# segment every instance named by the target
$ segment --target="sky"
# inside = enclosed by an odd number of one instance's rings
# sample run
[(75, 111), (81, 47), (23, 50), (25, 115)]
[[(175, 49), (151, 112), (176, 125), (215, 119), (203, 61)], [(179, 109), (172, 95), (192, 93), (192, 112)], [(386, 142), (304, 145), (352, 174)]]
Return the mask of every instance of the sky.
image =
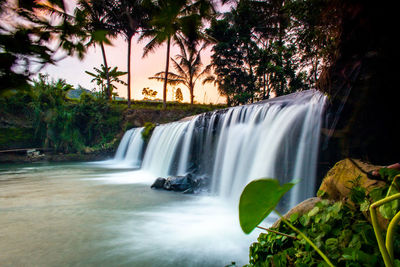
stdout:
[[(162, 91), (163, 83), (153, 80), (147, 79), (156, 73), (165, 70), (166, 52), (166, 45), (161, 46), (153, 53), (149, 54), (146, 58), (142, 58), (143, 52), (143, 48), (146, 44), (147, 39), (138, 44), (137, 37), (132, 40), (131, 77), (131, 95), (133, 100), (138, 100), (143, 99), (142, 89), (146, 87), (158, 91), (156, 98), (162, 99)], [(60, 61), (55, 65), (49, 65), (42, 69), (40, 73), (47, 73), (52, 79), (64, 79), (69, 83), (76, 87), (79, 85), (87, 89), (91, 90), (96, 87), (96, 83), (91, 83), (92, 77), (85, 73), (85, 71), (93, 72), (94, 67), (98, 67), (103, 63), (100, 46), (90, 47), (85, 58), (81, 61), (76, 57), (68, 57)], [(108, 64), (110, 68), (117, 67), (121, 71), (127, 71), (127, 43), (123, 37), (119, 37), (112, 41), (113, 45), (105, 47)], [(202, 85), (201, 81), (198, 81), (194, 90), (195, 102), (202, 103), (225, 103), (227, 98), (220, 96), (216, 87), (212, 84)], [(177, 85), (175, 87), (168, 85), (167, 101), (173, 100), (173, 90), (180, 87), (183, 94), (183, 102), (190, 102), (189, 90), (183, 85)], [(211, 62), (211, 48), (203, 50), (202, 57), (203, 67)], [(118, 96), (127, 98), (127, 90), (126, 86), (117, 84), (118, 90)], [(174, 45), (171, 50), (171, 58), (179, 53), (179, 49)], [(170, 61), (170, 71), (174, 72), (173, 66)], [(230, 7), (219, 8), (220, 11), (224, 11)], [(127, 74), (120, 79), (127, 81)]]
[[(162, 91), (163, 83), (153, 80), (147, 78), (165, 69), (166, 53), (166, 45), (162, 46), (153, 53), (148, 55), (146, 58), (142, 58), (144, 42), (138, 44), (136, 40), (132, 40), (132, 55), (131, 70), (132, 80), (131, 93), (133, 100), (139, 100), (143, 98), (142, 89), (145, 87), (158, 91), (157, 98), (162, 99)], [(85, 58), (81, 61), (76, 57), (68, 57), (60, 61), (55, 65), (47, 65), (40, 73), (48, 73), (51, 78), (58, 79), (60, 78), (65, 80), (76, 87), (80, 85), (85, 88), (91, 90), (96, 87), (96, 83), (91, 83), (92, 77), (85, 73), (85, 71), (93, 72), (94, 67), (98, 67), (103, 63), (100, 46), (90, 47)], [(127, 43), (123, 38), (113, 39), (113, 46), (106, 46), (105, 49), (109, 67), (113, 67), (117, 66), (119, 71), (127, 71)], [(225, 103), (225, 97), (219, 95), (217, 89), (211, 84), (207, 84), (203, 86), (201, 82), (197, 82), (194, 92), (195, 100), (200, 103)], [(204, 66), (210, 63), (210, 57), (211, 53), (209, 48), (202, 53), (202, 61)], [(189, 91), (184, 85), (178, 85), (174, 88), (181, 88), (185, 102), (190, 102)], [(123, 85), (118, 85), (118, 96), (127, 98), (127, 88)], [(172, 100), (172, 93), (174, 87), (170, 86), (167, 95), (167, 100)], [(179, 53), (179, 49), (174, 46), (171, 50), (172, 57)], [(174, 71), (171, 62), (170, 64), (170, 71)], [(126, 81), (127, 74), (121, 79)]]

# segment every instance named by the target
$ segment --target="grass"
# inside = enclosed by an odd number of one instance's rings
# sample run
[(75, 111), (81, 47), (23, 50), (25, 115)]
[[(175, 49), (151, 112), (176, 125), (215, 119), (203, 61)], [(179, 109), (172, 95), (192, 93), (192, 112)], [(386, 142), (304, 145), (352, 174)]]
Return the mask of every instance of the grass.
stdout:
[[(190, 103), (168, 102), (167, 103), (167, 109), (165, 110), (191, 110), (196, 111), (196, 113), (211, 111), (216, 109), (220, 109), (225, 108), (228, 106), (224, 104), (193, 104), (193, 106), (190, 105)], [(141, 100), (139, 101), (132, 101), (130, 109), (146, 109), (159, 110), (163, 110), (163, 106), (162, 102), (148, 101)], [(115, 104), (121, 105), (125, 105), (127, 109), (127, 101), (125, 100), (116, 100), (112, 102)]]

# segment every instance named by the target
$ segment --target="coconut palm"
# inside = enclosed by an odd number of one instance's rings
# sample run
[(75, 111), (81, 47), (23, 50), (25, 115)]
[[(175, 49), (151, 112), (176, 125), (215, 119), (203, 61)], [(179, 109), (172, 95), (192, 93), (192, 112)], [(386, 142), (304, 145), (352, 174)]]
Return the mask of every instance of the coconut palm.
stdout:
[(171, 40), (178, 42), (180, 33), (185, 36), (193, 48), (196, 42), (201, 39), (201, 30), (203, 23), (203, 19), (213, 12), (211, 11), (205, 11), (212, 9), (214, 12), (214, 8), (210, 1), (206, 0), (193, 1), (185, 0), (154, 0), (156, 1), (147, 0), (145, 2), (148, 9), (152, 11), (152, 18), (150, 22), (150, 28), (145, 31), (139, 39), (150, 38), (150, 42), (145, 46), (143, 56), (144, 57), (166, 42), (167, 46), (166, 58), (166, 62), (163, 80), (164, 80), (163, 93), (163, 107), (166, 108), (167, 83), (168, 83), (169, 67)]
[(127, 86), (128, 108), (131, 104), (131, 60), (131, 56), (132, 38), (146, 25), (149, 18), (149, 14), (148, 10), (144, 6), (141, 0), (106, 0), (106, 5), (108, 13), (111, 17), (111, 22), (116, 28), (118, 32), (124, 36), (128, 44), (127, 63), (127, 71), (128, 73)]
[(82, 20), (81, 26), (85, 28), (89, 33), (90, 38), (86, 45), (87, 47), (93, 45), (99, 45), (102, 53), (103, 61), (107, 84), (106, 96), (111, 101), (112, 91), (108, 70), (109, 70), (105, 51), (104, 44), (111, 44), (109, 37), (116, 37), (116, 30), (110, 22), (110, 17), (107, 11), (106, 6), (104, 0), (79, 0), (77, 4), (77, 8), (75, 12), (76, 21), (79, 23), (79, 18), (83, 19)]
[(165, 72), (160, 72), (155, 74), (154, 77), (150, 77), (149, 79), (154, 79), (160, 81), (167, 81), (167, 83), (173, 85), (182, 84), (186, 86), (189, 90), (190, 94), (190, 102), (193, 106), (194, 98), (194, 89), (197, 81), (206, 75), (210, 75), (211, 65), (209, 65), (202, 69), (201, 54), (202, 50), (205, 48), (206, 44), (204, 43), (198, 50), (190, 49), (184, 42), (188, 40), (178, 39), (177, 43), (180, 49), (180, 54), (176, 55), (176, 59), (171, 58), (172, 62), (177, 74), (173, 73), (172, 72), (168, 73), (168, 80), (165, 79)]

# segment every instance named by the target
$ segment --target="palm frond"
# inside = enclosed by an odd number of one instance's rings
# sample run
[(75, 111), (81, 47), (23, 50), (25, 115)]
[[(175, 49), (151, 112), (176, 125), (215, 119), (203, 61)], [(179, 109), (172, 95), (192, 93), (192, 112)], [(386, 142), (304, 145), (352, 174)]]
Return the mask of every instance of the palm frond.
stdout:
[(174, 67), (179, 74), (183, 77), (187, 78), (187, 71), (184, 70), (181, 64), (178, 64), (178, 63), (175, 59), (171, 58), (171, 62), (172, 61)]
[(150, 42), (146, 44), (146, 45), (143, 49), (143, 53), (142, 58), (145, 58), (149, 53), (153, 51), (161, 45), (158, 40), (156, 35)]

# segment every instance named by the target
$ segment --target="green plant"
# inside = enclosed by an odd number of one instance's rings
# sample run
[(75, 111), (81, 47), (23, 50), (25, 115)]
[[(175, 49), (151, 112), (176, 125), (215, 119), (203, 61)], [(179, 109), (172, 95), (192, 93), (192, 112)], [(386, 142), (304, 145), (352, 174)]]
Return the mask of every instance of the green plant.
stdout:
[(241, 195), (239, 205), (239, 219), (242, 229), (245, 233), (249, 233), (263, 220), (273, 211), (279, 215), (282, 221), (294, 231), (317, 252), (329, 266), (333, 266), (333, 265), (328, 258), (319, 248), (316, 244), (312, 241), (302, 232), (282, 216), (275, 208), (284, 194), (290, 190), (294, 185), (296, 183), (288, 183), (281, 186), (276, 179), (259, 179), (251, 182), (246, 186)]
[[(383, 263), (374, 234), (373, 228), (369, 222), (361, 212), (350, 205), (342, 202), (332, 202), (328, 200), (323, 200), (316, 204), (314, 208), (307, 213), (301, 215), (297, 213), (292, 214), (287, 220), (311, 239), (319, 249), (329, 255), (329, 259), (334, 266), (382, 266)], [(294, 230), (284, 223), (280, 223), (274, 230), (296, 237), (296, 239), (285, 236), (275, 233), (261, 233), (258, 238), (258, 242), (253, 243), (250, 248), (250, 261), (248, 266), (326, 266), (327, 264), (307, 242)]]
[(145, 143), (148, 143), (152, 134), (153, 131), (156, 126), (154, 123), (150, 122), (146, 122), (144, 125), (144, 130), (142, 132), (142, 137)]
[[(398, 205), (391, 202), (400, 200), (398, 181), (400, 177), (400, 171), (382, 168), (380, 173), (385, 185), (368, 190), (362, 187), (360, 177), (355, 178), (350, 189), (349, 200), (345, 202), (333, 202), (325, 199), (318, 203), (307, 213), (301, 215), (297, 213), (292, 214), (287, 218), (283, 218), (277, 228), (269, 229), (261, 228), (270, 232), (260, 234), (258, 241), (250, 247), (250, 266), (321, 266), (333, 264), (339, 266), (400, 266), (400, 261), (394, 257), (400, 249), (399, 233), (396, 227), (400, 221), (400, 212), (398, 212)], [(292, 185), (288, 184), (281, 186), (276, 180), (268, 179), (255, 180), (247, 186), (242, 194), (241, 201), (244, 194), (245, 200), (244, 206), (239, 205), (239, 216), (242, 216), (241, 224), (245, 232), (251, 232), (275, 207), (280, 198), (289, 190)], [(392, 219), (384, 236), (381, 232), (382, 220), (378, 221), (378, 211), (385, 219)], [(325, 251), (329, 256), (329, 264), (319, 251)], [(368, 221), (368, 210), (370, 211), (372, 224)], [(258, 202), (253, 208), (254, 201)], [(309, 237), (309, 241), (303, 237)], [(386, 245), (384, 241), (386, 235)]]
[[(400, 192), (399, 194), (396, 181), (400, 176), (400, 175), (396, 175), (393, 180), (390, 186), (386, 197), (374, 203), (370, 207), (370, 211), (371, 219), (374, 230), (379, 247), (381, 253), (386, 267), (390, 267), (395, 266), (396, 260), (394, 257), (394, 239), (396, 227), (400, 221), (400, 212), (398, 212), (394, 215), (392, 211), (397, 211), (398, 207), (398, 202), (400, 198)], [(386, 219), (388, 215), (392, 219), (389, 223), (386, 235), (386, 242), (383, 242), (384, 238), (381, 232), (376, 211), (378, 207), (380, 212)], [(396, 265), (400, 264), (398, 260)], [(391, 201), (392, 205), (388, 205)], [(394, 194), (393, 192), (398, 192)]]

